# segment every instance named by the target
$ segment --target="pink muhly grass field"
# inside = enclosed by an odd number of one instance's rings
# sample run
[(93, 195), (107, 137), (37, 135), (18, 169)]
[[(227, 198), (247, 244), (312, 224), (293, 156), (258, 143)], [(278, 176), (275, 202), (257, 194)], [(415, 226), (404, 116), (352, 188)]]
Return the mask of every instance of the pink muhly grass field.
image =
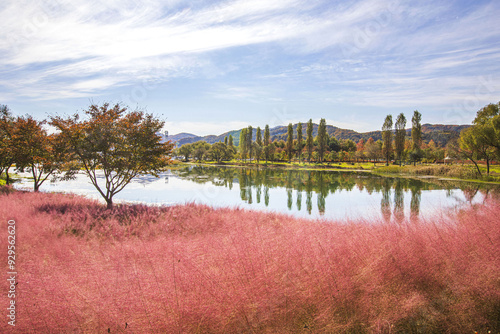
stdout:
[[(1, 249), (7, 250), (7, 220), (15, 219), (18, 281), (16, 301), (17, 309), (16, 327), (8, 326), (5, 314), (0, 325), (0, 332), (29, 333), (367, 333), (483, 333), (500, 332), (500, 203), (492, 200), (486, 206), (477, 206), (447, 217), (446, 213), (432, 221), (408, 222), (397, 224), (377, 222), (330, 222), (299, 219), (284, 215), (190, 204), (168, 207), (152, 207), (141, 205), (118, 206), (111, 212), (95, 201), (72, 195), (20, 192), (0, 195)], [(3, 280), (2, 307), (6, 311), (8, 286)], [(8, 271), (4, 259), (4, 274)]]

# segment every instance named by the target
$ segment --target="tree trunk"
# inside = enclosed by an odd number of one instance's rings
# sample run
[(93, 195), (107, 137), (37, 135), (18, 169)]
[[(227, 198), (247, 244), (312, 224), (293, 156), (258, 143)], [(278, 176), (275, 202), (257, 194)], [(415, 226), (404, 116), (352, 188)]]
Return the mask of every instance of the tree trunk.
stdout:
[(10, 179), (9, 174), (8, 172), (10, 167), (8, 167), (5, 169), (6, 179), (6, 185), (9, 185), (10, 183)]
[(110, 199), (105, 199), (107, 204), (107, 209), (109, 210), (113, 208), (113, 203), (112, 198), (108, 198)]

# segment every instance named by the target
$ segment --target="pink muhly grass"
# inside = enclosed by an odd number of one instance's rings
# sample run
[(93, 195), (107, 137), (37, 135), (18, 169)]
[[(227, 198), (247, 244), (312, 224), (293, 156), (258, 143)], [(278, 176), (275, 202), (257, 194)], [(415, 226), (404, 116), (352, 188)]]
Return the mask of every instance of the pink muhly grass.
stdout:
[[(443, 333), (500, 331), (500, 203), (492, 200), (485, 206), (472, 207), (447, 218), (440, 217), (433, 221), (410, 221), (399, 224), (353, 222), (349, 224), (299, 219), (284, 215), (226, 208), (218, 209), (192, 204), (169, 207), (151, 207), (142, 205), (118, 206), (110, 211), (95, 201), (72, 195), (15, 192), (0, 196), (0, 225), (5, 232), (7, 219), (16, 219), (18, 260), (18, 315), (16, 328), (7, 327), (6, 320), (0, 324), (0, 330), (23, 333), (65, 332), (158, 333), (232, 333), (247, 332), (288, 333), (312, 332), (319, 333), (365, 332), (376, 333), (408, 332)], [(2, 237), (0, 248), (6, 250), (6, 238)]]

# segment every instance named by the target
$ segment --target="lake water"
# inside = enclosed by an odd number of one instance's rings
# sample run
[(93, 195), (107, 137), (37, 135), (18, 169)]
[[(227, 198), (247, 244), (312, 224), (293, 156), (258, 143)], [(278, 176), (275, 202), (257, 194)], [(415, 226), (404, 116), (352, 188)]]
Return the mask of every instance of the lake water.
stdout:
[[(483, 202), (488, 192), (476, 184), (438, 180), (420, 180), (374, 176), (368, 173), (317, 171), (300, 171), (266, 168), (257, 169), (230, 167), (192, 165), (167, 171), (158, 178), (151, 176), (142, 176), (135, 179), (123, 190), (114, 197), (115, 202), (135, 202), (170, 205), (178, 203), (195, 202), (220, 207), (236, 207), (281, 212), (303, 217), (334, 219), (351, 219), (364, 218), (368, 220), (380, 219), (397, 221), (405, 218), (429, 217), (444, 209), (452, 210), (473, 204)], [(52, 183), (47, 182), (42, 185), (41, 191), (70, 192), (100, 199), (99, 195), (85, 174), (79, 174), (75, 180)], [(15, 188), (32, 188), (32, 182), (24, 178)]]

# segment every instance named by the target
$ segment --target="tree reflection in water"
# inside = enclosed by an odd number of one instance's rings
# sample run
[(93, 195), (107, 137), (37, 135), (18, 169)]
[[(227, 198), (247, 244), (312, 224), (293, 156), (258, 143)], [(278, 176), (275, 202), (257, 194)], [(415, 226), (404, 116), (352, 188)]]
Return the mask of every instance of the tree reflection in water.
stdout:
[[(286, 203), (282, 203), (291, 211), (293, 208), (293, 199), (294, 189), (296, 194), (295, 207), (299, 212), (302, 208), (302, 195), (306, 194), (305, 205), (308, 213), (312, 215), (313, 207), (313, 196), (316, 196), (316, 205), (320, 215), (324, 215), (326, 211), (326, 199), (329, 195), (343, 190), (350, 191), (356, 188), (369, 194), (376, 193), (381, 194), (381, 213), (384, 220), (390, 222), (393, 216), (396, 222), (402, 222), (405, 218), (405, 195), (411, 196), (410, 207), (410, 220), (416, 220), (420, 216), (422, 190), (462, 188), (466, 199), (470, 202), (480, 192), (485, 192), (476, 185), (471, 186), (463, 182), (459, 183), (446, 181), (432, 180), (419, 180), (403, 178), (395, 178), (352, 172), (339, 172), (315, 170), (288, 170), (276, 168), (244, 168), (195, 165), (172, 170), (172, 174), (184, 179), (199, 183), (211, 183), (216, 186), (221, 186), (233, 189), (233, 183), (239, 183), (240, 196), (241, 200), (249, 204), (253, 204), (252, 190), (255, 189), (256, 203), (261, 203), (263, 193), (265, 207), (270, 206), (270, 188), (280, 188), (286, 190)], [(395, 203), (392, 211), (391, 207), (391, 201)], [(453, 196), (451, 190), (449, 196)], [(142, 180), (146, 182), (150, 180)]]

